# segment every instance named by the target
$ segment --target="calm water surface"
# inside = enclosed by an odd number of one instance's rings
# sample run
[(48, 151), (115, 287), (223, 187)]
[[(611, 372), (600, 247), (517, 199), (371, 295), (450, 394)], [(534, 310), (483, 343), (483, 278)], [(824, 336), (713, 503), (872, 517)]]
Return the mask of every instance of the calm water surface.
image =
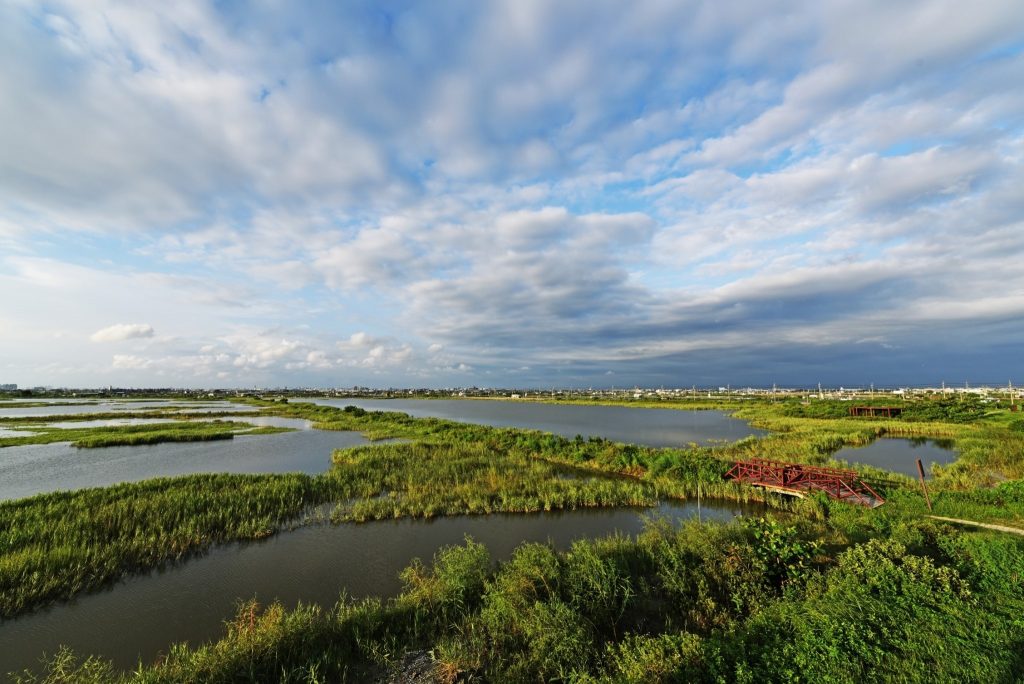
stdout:
[[(332, 450), (369, 443), (359, 433), (310, 430), (268, 435), (236, 436), (232, 440), (78, 449), (63, 443), (0, 448), (0, 499), (14, 499), (44, 492), (110, 485), (125, 482), (139, 481), (154, 477), (216, 472), (251, 473), (305, 472), (313, 475), (329, 469)], [(290, 418), (246, 418), (246, 422), (303, 428), (307, 422)]]
[(24, 408), (18, 407), (0, 408), (0, 417), (19, 417), (61, 415), (71, 415), (127, 411), (144, 411), (162, 408), (175, 408), (185, 412), (205, 413), (223, 411), (242, 412), (259, 411), (257, 407), (227, 402), (205, 403), (192, 405), (178, 401), (166, 400), (147, 400), (145, 401), (107, 401), (95, 404), (80, 404), (45, 406)]
[(75, 421), (70, 420), (45, 423), (46, 427), (65, 429), (73, 429), (114, 426), (169, 423), (172, 422), (179, 422), (181, 419), (165, 418), (120, 418), (116, 419), (100, 419)]
[(540, 430), (572, 438), (577, 435), (603, 437), (614, 441), (657, 447), (681, 447), (693, 442), (704, 444), (716, 440), (734, 441), (750, 435), (765, 435), (763, 431), (751, 427), (744, 421), (733, 418), (721, 411), (699, 411), (637, 408), (618, 406), (561, 405), (529, 402), (482, 400), (427, 400), (405, 399), (379, 400), (353, 398), (349, 399), (311, 399), (316, 403), (339, 407), (353, 405), (367, 410), (400, 411), (415, 417), (434, 417), (498, 427), (514, 427)]
[(860, 463), (903, 474), (918, 477), (916, 459), (920, 458), (925, 468), (926, 477), (931, 478), (930, 467), (933, 463), (944, 465), (954, 462), (957, 457), (952, 440), (940, 440), (897, 438), (879, 438), (867, 446), (861, 447), (844, 447), (834, 454), (834, 458), (852, 463)]
[(0, 437), (4, 438), (11, 437), (21, 437), (30, 436), (37, 433), (32, 432), (29, 426), (19, 426), (19, 428), (27, 428), (25, 429), (17, 429), (5, 427), (0, 427)]
[[(140, 659), (149, 664), (173, 642), (187, 641), (194, 646), (223, 635), (223, 621), (234, 615), (236, 600), (254, 598), (264, 603), (277, 599), (290, 607), (299, 602), (332, 606), (344, 590), (354, 597), (395, 595), (400, 589), (398, 574), (416, 556), (428, 561), (441, 546), (461, 543), (467, 534), (486, 545), (495, 559), (507, 559), (514, 548), (524, 541), (550, 542), (564, 550), (576, 539), (600, 537), (617, 531), (633, 535), (642, 529), (648, 509), (618, 509), (610, 510), (584, 510), (546, 514), (440, 518), (431, 521), (408, 520), (308, 527), (277, 535), (265, 541), (225, 546), (181, 565), (120, 582), (110, 590), (90, 594), (13, 621), (0, 622), (0, 673), (36, 666), (42, 652), (52, 653), (63, 643), (79, 652), (98, 654), (114, 660), (119, 667), (132, 668)], [(722, 520), (756, 510), (739, 504), (705, 503), (701, 508), (702, 520)], [(675, 520), (697, 517), (697, 504), (664, 504), (654, 511)]]

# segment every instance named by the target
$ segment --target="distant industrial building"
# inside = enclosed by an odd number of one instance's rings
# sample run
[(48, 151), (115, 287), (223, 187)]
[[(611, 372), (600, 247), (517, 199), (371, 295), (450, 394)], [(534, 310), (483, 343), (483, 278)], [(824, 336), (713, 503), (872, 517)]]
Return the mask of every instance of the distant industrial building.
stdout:
[(18, 388), (17, 384), (10, 383), (12, 384), (0, 384), (0, 391), (16, 391)]

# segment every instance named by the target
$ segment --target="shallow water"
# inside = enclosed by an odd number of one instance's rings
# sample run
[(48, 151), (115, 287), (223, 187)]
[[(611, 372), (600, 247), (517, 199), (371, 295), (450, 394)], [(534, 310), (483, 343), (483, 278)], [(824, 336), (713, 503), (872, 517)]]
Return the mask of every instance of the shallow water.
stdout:
[(845, 447), (836, 452), (832, 457), (852, 463), (860, 463), (918, 478), (916, 459), (920, 458), (925, 468), (926, 478), (931, 478), (931, 464), (936, 463), (944, 465), (954, 462), (957, 457), (952, 440), (936, 440), (917, 438), (879, 438), (867, 446), (861, 447)]
[[(302, 472), (313, 474), (324, 472), (329, 468), (332, 450), (370, 443), (357, 433), (311, 430), (265, 435), (239, 435), (229, 440), (83, 449), (73, 448), (68, 442), (0, 448), (0, 500), (20, 498), (40, 493), (139, 481), (155, 477), (214, 472), (260, 473)], [(295, 420), (270, 418), (271, 423)]]
[(513, 401), (479, 400), (428, 400), (406, 399), (378, 400), (353, 398), (349, 399), (310, 399), (315, 403), (339, 407), (350, 405), (377, 411), (400, 411), (415, 417), (434, 417), (498, 427), (515, 427), (540, 430), (572, 438), (576, 435), (602, 437), (615, 441), (657, 447), (683, 447), (692, 442), (704, 444), (718, 440), (734, 441), (750, 435), (763, 435), (767, 433), (721, 411), (695, 411), (671, 409), (654, 409), (613, 406), (568, 405)]
[[(35, 666), (43, 650), (51, 654), (63, 643), (82, 653), (100, 654), (115, 661), (119, 667), (131, 668), (140, 660), (149, 664), (173, 642), (187, 641), (194, 646), (223, 635), (223, 620), (233, 617), (237, 600), (256, 597), (262, 604), (277, 599), (289, 607), (299, 602), (333, 606), (343, 591), (354, 597), (395, 595), (401, 588), (398, 574), (416, 556), (428, 562), (439, 547), (462, 543), (466, 534), (487, 546), (495, 560), (508, 558), (514, 548), (524, 541), (550, 542), (564, 550), (576, 539), (599, 537), (618, 532), (634, 535), (643, 529), (644, 519), (651, 511), (674, 520), (697, 518), (697, 504), (664, 504), (656, 509), (583, 510), (531, 515), (464, 516), (429, 520), (407, 520), (307, 527), (280, 534), (260, 542), (228, 545), (175, 567), (122, 581), (109, 590), (87, 595), (13, 621), (0, 622), (0, 672)], [(724, 520), (755, 509), (737, 504), (705, 503), (699, 508), (702, 520)]]
[(80, 429), (98, 427), (106, 427), (128, 425), (154, 424), (178, 422), (181, 419), (163, 418), (121, 418), (117, 419), (103, 419), (76, 421), (71, 420), (47, 423), (44, 423), (46, 427), (62, 429)]
[(31, 426), (20, 426), (16, 428), (0, 427), (0, 438), (17, 437), (24, 437), (31, 436), (38, 433), (31, 431)]
[(226, 402), (206, 403), (191, 405), (180, 401), (166, 400), (146, 400), (142, 401), (105, 401), (94, 404), (80, 404), (45, 406), (23, 408), (19, 407), (0, 408), (0, 417), (32, 417), (56, 415), (73, 415), (95, 413), (143, 411), (174, 408), (182, 412), (206, 413), (223, 411), (240, 412), (259, 411), (258, 407)]
[(220, 412), (243, 413), (256, 412), (262, 409), (258, 407), (233, 403), (225, 403), (221, 405), (213, 405), (193, 406), (185, 405), (179, 406), (173, 411), (169, 411), (170, 414), (179, 413), (209, 413)]
[(292, 418), (272, 416), (239, 416), (235, 417), (224, 418), (224, 420), (229, 420), (247, 423), (258, 426), (280, 427), (301, 430), (312, 430), (312, 422), (307, 420)]

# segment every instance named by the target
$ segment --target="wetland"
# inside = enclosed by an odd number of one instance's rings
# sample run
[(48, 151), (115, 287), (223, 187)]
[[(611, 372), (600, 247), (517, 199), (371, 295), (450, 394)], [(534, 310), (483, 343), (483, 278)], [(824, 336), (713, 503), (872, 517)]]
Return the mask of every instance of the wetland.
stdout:
[[(941, 450), (931, 483), (936, 514), (1021, 526), (1024, 498), (1020, 485), (1024, 440), (1009, 414), (936, 405), (908, 420), (847, 419), (826, 405), (752, 403), (703, 411), (614, 405), (576, 406), (491, 401), (367, 402), (341, 400), (333, 404), (277, 401), (185, 406), (175, 402), (82, 404), (89, 411), (0, 416), (1, 440), (23, 431), (48, 443), (0, 448), (4, 486), (21, 478), (0, 503), (0, 670), (40, 669), (38, 659), (47, 650), (51, 681), (225, 681), (274, 678), (284, 681), (363, 681), (388, 676), (409, 652), (429, 649), (436, 673), (491, 681), (532, 680), (640, 681), (733, 679), (743, 671), (777, 672), (771, 644), (793, 643), (822, 678), (839, 665), (817, 651), (849, 600), (863, 605), (861, 640), (838, 649), (883, 647), (877, 660), (861, 659), (866, 672), (936, 672), (953, 679), (984, 670), (996, 681), (1019, 671), (1019, 661), (973, 646), (969, 661), (926, 662), (921, 639), (987, 614), (987, 628), (956, 636), (965, 643), (1001, 644), (1012, 653), (1012, 613), (1024, 604), (1019, 588), (1000, 579), (1020, 572), (1021, 546), (1007, 535), (964, 531), (926, 519), (923, 499), (901, 467), (923, 448)], [(722, 479), (731, 462), (751, 456), (826, 465), (847, 461), (886, 495), (886, 505), (874, 511), (817, 497), (796, 502)], [(885, 642), (885, 621), (898, 597), (861, 594), (865, 586), (897, 586), (904, 592), (931, 591), (932, 601), (907, 607), (901, 618), (917, 635), (899, 644)], [(182, 422), (181, 430), (228, 435), (205, 441), (103, 447), (128, 435), (165, 432)], [(54, 433), (81, 440), (105, 437), (93, 448), (74, 448)], [(645, 509), (668, 517), (644, 527)], [(894, 443), (904, 452), (871, 453)]]

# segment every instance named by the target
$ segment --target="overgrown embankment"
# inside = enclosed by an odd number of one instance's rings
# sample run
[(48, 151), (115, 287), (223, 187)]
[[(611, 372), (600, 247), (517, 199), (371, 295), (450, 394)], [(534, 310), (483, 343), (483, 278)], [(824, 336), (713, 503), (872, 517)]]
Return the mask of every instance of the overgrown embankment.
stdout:
[(406, 653), (428, 653), (428, 669), (435, 682), (596, 682), (915, 681), (1014, 682), (1024, 676), (1019, 615), (1024, 608), (1024, 541), (1006, 535), (964, 534), (933, 523), (889, 522), (883, 518), (872, 539), (827, 549), (816, 540), (846, 538), (841, 525), (801, 520), (791, 524), (761, 519), (726, 525), (654, 525), (634, 540), (618, 537), (578, 542), (564, 554), (540, 544), (523, 544), (508, 561), (495, 568), (485, 547), (472, 542), (438, 551), (430, 567), (415, 561), (402, 575), (406, 589), (393, 600), (343, 600), (331, 608), (242, 605), (221, 641), (195, 648), (175, 645), (159, 663), (124, 675), (98, 659), (80, 661), (65, 650), (51, 661), (49, 682), (350, 682), (381, 681), (401, 668)]
[(310, 504), (330, 499), (330, 482), (298, 474), (274, 475), (217, 475), (201, 474), (74, 491), (43, 494), (16, 501), (0, 502), (0, 618), (11, 617), (51, 600), (69, 598), (79, 593), (101, 587), (129, 572), (153, 568), (221, 542), (265, 537), (302, 513)]

